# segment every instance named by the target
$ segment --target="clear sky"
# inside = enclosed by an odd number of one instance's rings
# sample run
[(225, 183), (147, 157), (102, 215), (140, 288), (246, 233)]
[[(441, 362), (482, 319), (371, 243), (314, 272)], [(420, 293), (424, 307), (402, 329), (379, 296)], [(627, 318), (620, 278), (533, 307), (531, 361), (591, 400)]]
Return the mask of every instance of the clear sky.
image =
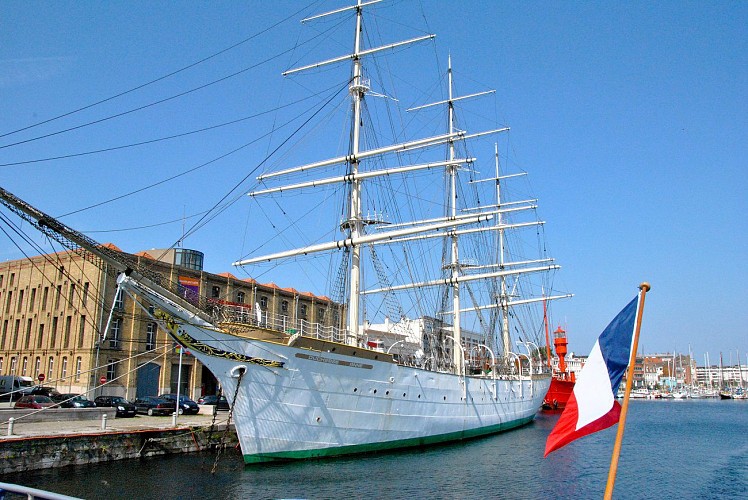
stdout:
[[(635, 293), (641, 280), (651, 282), (640, 345), (645, 352), (688, 351), (689, 344), (700, 364), (707, 350), (713, 363), (723, 351), (726, 362), (748, 354), (748, 266), (742, 253), (748, 249), (748, 173), (748, 3), (740, 1), (653, 2), (497, 2), (465, 1), (384, 2), (374, 10), (379, 25), (392, 29), (391, 41), (432, 31), (438, 36), (429, 50), (443, 65), (449, 52), (466, 91), (497, 89), (493, 112), (511, 129), (512, 158), (530, 173), (552, 253), (563, 268), (558, 278), (576, 297), (553, 306), (554, 321), (568, 329), (572, 350), (587, 354), (598, 334)], [(64, 217), (66, 223), (130, 252), (172, 245), (182, 234), (183, 218), (209, 209), (277, 145), (285, 131), (263, 139), (269, 120), (283, 120), (280, 114), (245, 120), (235, 125), (141, 146), (48, 161), (28, 162), (148, 141), (246, 117), (304, 97), (304, 81), (283, 79), (279, 72), (294, 65), (349, 52), (351, 37), (326, 40), (326, 31), (336, 32), (339, 19), (303, 28), (299, 18), (347, 5), (337, 0), (308, 5), (296, 1), (138, 2), (47, 2), (4, 0), (0, 5), (0, 136), (0, 184), (53, 215), (67, 214), (214, 161), (170, 183), (103, 206)], [(248, 227), (241, 200), (210, 226), (190, 237), (184, 246), (205, 251), (207, 271), (234, 271), (231, 266), (255, 236)], [(63, 118), (16, 133), (11, 132), (90, 105), (152, 81), (248, 39), (252, 39), (201, 64), (143, 88)], [(59, 132), (159, 101), (245, 69), (230, 79), (174, 99), (89, 126)], [(19, 258), (18, 250), (3, 236), (0, 240), (0, 260)], [(294, 277), (266, 274), (261, 280), (294, 287)], [(139, 231), (113, 230), (174, 222)]]

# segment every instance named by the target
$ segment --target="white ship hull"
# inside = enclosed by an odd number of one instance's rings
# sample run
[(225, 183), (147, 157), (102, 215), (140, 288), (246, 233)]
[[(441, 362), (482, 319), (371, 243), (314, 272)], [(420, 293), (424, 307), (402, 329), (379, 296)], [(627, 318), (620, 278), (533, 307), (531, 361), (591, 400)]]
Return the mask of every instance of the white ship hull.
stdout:
[[(233, 409), (233, 416), (245, 463), (330, 456), (426, 445), (464, 439), (508, 430), (532, 421), (550, 384), (547, 374), (502, 379), (489, 376), (467, 377), (399, 365), (392, 362), (294, 347), (278, 343), (244, 338), (224, 333), (194, 317), (187, 317), (181, 308), (131, 282), (130, 286), (166, 311), (164, 327), (218, 378)], [(378, 355), (368, 350), (369, 357)]]

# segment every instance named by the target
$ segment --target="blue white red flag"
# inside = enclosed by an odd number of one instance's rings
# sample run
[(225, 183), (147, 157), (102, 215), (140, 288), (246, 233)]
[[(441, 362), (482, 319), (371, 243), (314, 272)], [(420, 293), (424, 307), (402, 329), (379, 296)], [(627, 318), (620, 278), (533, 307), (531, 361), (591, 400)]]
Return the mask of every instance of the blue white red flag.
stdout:
[(634, 331), (638, 298), (634, 298), (614, 319), (601, 334), (578, 377), (568, 402), (556, 425), (547, 438), (545, 456), (578, 438), (607, 428), (619, 422), (621, 406), (614, 398), (629, 362)]

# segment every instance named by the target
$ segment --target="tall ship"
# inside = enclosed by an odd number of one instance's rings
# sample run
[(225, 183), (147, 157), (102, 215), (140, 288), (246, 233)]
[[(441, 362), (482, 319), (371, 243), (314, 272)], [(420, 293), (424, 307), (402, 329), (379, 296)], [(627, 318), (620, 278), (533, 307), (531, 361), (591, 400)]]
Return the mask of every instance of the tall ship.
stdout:
[[(52, 238), (119, 273), (117, 283), (143, 310), (215, 375), (230, 403), (245, 463), (333, 456), (427, 445), (483, 436), (519, 427), (534, 420), (552, 381), (538, 348), (544, 303), (571, 295), (554, 291), (552, 280), (558, 267), (546, 253), (535, 199), (509, 199), (505, 186), (525, 174), (503, 172), (494, 138), (509, 130), (505, 126), (473, 131), (457, 117), (461, 106), (490, 94), (491, 90), (457, 95), (450, 59), (442, 85), (442, 98), (412, 105), (404, 122), (437, 123), (440, 131), (420, 124), (412, 135), (388, 130), (395, 121), (385, 108), (401, 105), (381, 73), (383, 55), (401, 58), (408, 47), (431, 40), (433, 34), (374, 47), (366, 47), (365, 13), (375, 2), (358, 0), (357, 4), (303, 20), (309, 24), (332, 16), (351, 16), (353, 48), (350, 53), (286, 71), (285, 76), (310, 71), (318, 78), (350, 64), (344, 84), (325, 104), (348, 113), (346, 133), (313, 140), (315, 148), (333, 147), (345, 136), (344, 154), (262, 172), (249, 196), (250, 203), (269, 203), (264, 213), (276, 222), (288, 216), (294, 236), (270, 234), (273, 224), (252, 223), (258, 250), (233, 263), (252, 272), (284, 265), (296, 266), (300, 274), (322, 269), (332, 298), (342, 304), (340, 320), (328, 327), (300, 319), (292, 323), (279, 320), (256, 304), (252, 314), (236, 315), (227, 304), (186, 290), (58, 221), (9, 192), (0, 191), (1, 203)], [(273, 245), (301, 240), (302, 246), (280, 249)], [(481, 158), (477, 154), (489, 139), (492, 152)], [(387, 68), (413, 69), (398, 62)], [(386, 133), (377, 132), (382, 120)]]

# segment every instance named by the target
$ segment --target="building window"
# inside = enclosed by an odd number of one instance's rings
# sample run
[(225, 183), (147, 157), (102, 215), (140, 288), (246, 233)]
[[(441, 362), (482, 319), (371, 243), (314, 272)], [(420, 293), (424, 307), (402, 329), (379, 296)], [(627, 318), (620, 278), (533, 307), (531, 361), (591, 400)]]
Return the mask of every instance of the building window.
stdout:
[(27, 321), (26, 337), (25, 340), (24, 348), (28, 350), (30, 346), (31, 335), (32, 327), (32, 320), (30, 317)]
[(67, 375), (68, 364), (68, 360), (65, 356), (62, 358), (61, 375), (61, 379), (65, 379)]
[(307, 305), (305, 304), (301, 304), (300, 307), (300, 316), (302, 317), (306, 317), (307, 315)]
[(41, 361), (40, 357), (36, 357), (35, 361), (34, 378), (37, 379), (41, 369)]
[(214, 298), (219, 298), (220, 296), (220, 287), (216, 286), (212, 286), (211, 291), (211, 297)]
[(283, 300), (281, 303), (281, 309), (282, 313), (287, 314), (288, 310), (288, 306), (289, 304), (287, 300)]
[(81, 348), (84, 346), (84, 337), (85, 331), (86, 317), (85, 315), (81, 315), (80, 319), (79, 332), (78, 343), (78, 347)]
[(75, 380), (78, 381), (80, 380), (82, 371), (82, 359), (79, 355), (76, 360)]
[(40, 324), (39, 327), (38, 332), (37, 345), (37, 349), (41, 349), (43, 344), (44, 328), (45, 324)]
[[(3, 361), (4, 359), (1, 355), (0, 358), (0, 373), (4, 372), (3, 371)], [(0, 286), (2, 280), (0, 279)], [(0, 276), (0, 278), (2, 278), (2, 276)]]
[(41, 307), (42, 311), (45, 311), (47, 306), (48, 295), (49, 291), (49, 287), (44, 287), (44, 288)]
[(154, 321), (147, 324), (146, 337), (146, 347), (145, 345), (146, 350), (151, 350), (155, 349), (156, 345), (156, 341), (157, 325)]
[(69, 296), (68, 303), (72, 306), (74, 303), (75, 293), (75, 289), (76, 285), (73, 283), (71, 283), (69, 289)]
[(9, 286), (12, 287), (14, 286), (15, 277), (15, 273), (11, 273), (9, 282)]
[(245, 292), (241, 291), (240, 290), (237, 294), (236, 299), (237, 303), (243, 304), (245, 301)]
[(23, 358), (22, 365), (22, 370), (21, 374), (22, 376), (26, 376), (27, 375), (28, 363), (28, 358), (24, 356)]
[(267, 309), (268, 299), (266, 296), (262, 296), (260, 299), (260, 308), (264, 310)]
[(85, 307), (87, 306), (87, 301), (89, 290), (90, 284), (89, 282), (85, 282), (84, 284), (82, 298), (82, 306)]
[(16, 319), (15, 321), (14, 330), (13, 336), (12, 349), (16, 349), (18, 344), (18, 339), (20, 327), (20, 319)]
[(51, 355), (48, 360), (48, 372), (47, 372), (50, 379), (54, 378), (54, 359)]
[(175, 252), (175, 265), (198, 271), (203, 270), (203, 264), (204, 254), (198, 251), (178, 248)]
[(317, 313), (317, 317), (318, 315), (317, 321), (321, 322), (324, 320), (325, 314), (325, 308), (319, 307)]
[(108, 381), (111, 381), (115, 379), (117, 375), (116, 374), (116, 366), (117, 360), (112, 359), (108, 360), (108, 361), (106, 373), (106, 377)]
[(4, 279), (4, 275), (0, 275), (0, 287), (2, 287)]
[[(5, 349), (5, 346), (7, 338), (8, 325), (8, 321), (7, 319), (3, 321), (2, 333), (2, 337), (0, 339), (0, 349)], [(0, 373), (2, 373), (1, 370)]]
[(65, 320), (64, 337), (63, 341), (63, 345), (65, 348), (69, 347), (70, 341), (70, 337), (72, 320), (72, 316), (67, 316)]
[(34, 307), (36, 295), (36, 288), (32, 288), (31, 291), (29, 302), (29, 311), (32, 311)]
[(110, 328), (109, 347), (115, 349), (120, 349), (121, 332), (121, 328), (122, 318), (116, 318), (112, 320)]
[(62, 290), (62, 285), (57, 285), (56, 290), (55, 303), (54, 307), (55, 309), (59, 309), (60, 305), (60, 301)]
[(10, 313), (11, 304), (12, 302), (12, 298), (13, 292), (11, 291), (9, 291), (6, 300), (6, 304), (5, 313), (8, 314)]
[(10, 374), (15, 374), (17, 369), (17, 358), (15, 357), (11, 357), (11, 363), (10, 370)]
[(123, 290), (118, 288), (115, 298), (114, 304), (114, 308), (118, 310), (123, 310), (124, 308), (124, 297)]
[(58, 326), (58, 317), (54, 316), (52, 320), (51, 334), (50, 343), (50, 348), (54, 348), (56, 343), (56, 337)]
[(24, 291), (22, 288), (19, 292), (17, 306), (17, 312), (21, 312), (24, 295)]

